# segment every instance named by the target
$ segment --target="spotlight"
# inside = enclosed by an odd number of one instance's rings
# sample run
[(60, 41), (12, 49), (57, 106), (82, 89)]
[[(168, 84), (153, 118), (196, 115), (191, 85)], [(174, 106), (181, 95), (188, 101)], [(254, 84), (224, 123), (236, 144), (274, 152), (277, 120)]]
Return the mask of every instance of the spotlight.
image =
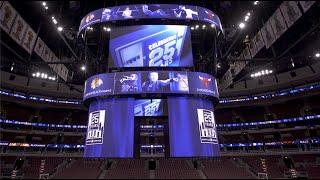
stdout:
[(56, 29), (61, 32), (62, 30), (63, 32), (63, 27), (60, 26)]
[(319, 58), (320, 57), (320, 53), (316, 53), (315, 56), (317, 58)]
[(83, 65), (81, 68), (82, 71), (85, 71), (86, 69), (87, 68)]
[(246, 26), (245, 25), (242, 21), (239, 25), (239, 28), (242, 29)]
[(45, 6), (46, 6), (46, 2), (42, 2), (42, 5)]

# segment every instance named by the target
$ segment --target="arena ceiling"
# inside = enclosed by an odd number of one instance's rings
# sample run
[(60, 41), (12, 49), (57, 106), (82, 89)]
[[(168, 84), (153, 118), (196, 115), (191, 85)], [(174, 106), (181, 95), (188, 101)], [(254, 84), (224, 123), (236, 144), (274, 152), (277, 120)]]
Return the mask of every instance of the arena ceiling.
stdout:
[[(105, 63), (106, 59), (99, 59), (97, 55), (96, 48), (97, 44), (87, 44), (87, 48), (86, 59), (83, 54), (84, 47), (80, 47), (76, 37), (77, 32), (81, 19), (89, 12), (100, 8), (128, 4), (148, 3), (148, 1), (131, 0), (123, 1), (47, 1), (48, 10), (44, 10), (43, 6), (41, 5), (42, 1), (9, 1), (12, 5), (33, 29), (37, 30), (40, 26), (39, 35), (45, 42), (60, 58), (71, 72), (72, 77), (67, 83), (83, 84), (85, 79), (90, 75), (105, 71)], [(263, 68), (268, 68), (277, 73), (287, 71), (314, 63), (320, 59), (314, 58), (314, 54), (320, 51), (320, 36), (319, 25), (320, 19), (319, 2), (315, 2), (317, 3), (306, 13), (289, 29), (268, 49), (264, 48), (256, 55), (255, 59), (251, 60), (243, 71), (233, 78), (235, 82), (250, 78), (250, 73)], [(219, 67), (216, 75), (219, 79), (227, 71), (230, 65), (243, 50), (248, 39), (252, 37), (262, 28), (263, 24), (276, 10), (283, 1), (259, 1), (258, 5), (254, 5), (254, 1), (186, 1), (170, 1), (170, 3), (177, 4), (185, 4), (201, 6), (210, 9), (220, 17), (225, 33), (224, 37), (220, 43), (218, 61)], [(31, 57), (5, 33), (1, 33), (1, 69), (6, 71), (24, 75), (29, 75), (36, 71), (50, 71), (49, 65), (43, 63), (43, 61), (35, 55)], [(64, 29), (61, 37), (57, 31), (56, 26), (52, 23), (51, 16), (55, 16)], [(244, 29), (239, 29), (238, 24), (244, 21), (244, 18), (248, 12), (252, 13)], [(206, 59), (202, 59), (204, 67), (213, 59), (210, 57)], [(80, 69), (84, 63), (88, 66), (85, 72)], [(152, 1), (152, 3), (169, 3), (166, 1)], [(194, 56), (195, 60), (202, 57)], [(198, 34), (194, 30), (193, 34)]]

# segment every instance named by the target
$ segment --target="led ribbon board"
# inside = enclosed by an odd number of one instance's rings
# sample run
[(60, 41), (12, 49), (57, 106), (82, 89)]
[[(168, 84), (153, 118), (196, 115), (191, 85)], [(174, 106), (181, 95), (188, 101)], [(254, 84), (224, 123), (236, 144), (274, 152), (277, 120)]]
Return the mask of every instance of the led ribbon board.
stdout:
[(220, 31), (224, 31), (222, 29), (221, 22), (218, 16), (210, 10), (202, 7), (186, 5), (168, 4), (136, 4), (134, 5), (126, 5), (110, 7), (102, 8), (91, 12), (86, 15), (81, 21), (79, 28), (79, 33), (87, 27), (97, 23), (133, 19), (161, 19), (184, 20), (192, 20), (201, 21), (207, 23), (214, 24)]
[(217, 98), (219, 97), (216, 79), (212, 76), (205, 73), (195, 72), (173, 71), (133, 71), (129, 72), (125, 72), (109, 73), (100, 74), (90, 77), (85, 83), (84, 97), (82, 98), (85, 100), (89, 98), (102, 96), (125, 95), (131, 95), (144, 93), (147, 94), (156, 94), (160, 93), (167, 94), (177, 94), (204, 95), (213, 97)]

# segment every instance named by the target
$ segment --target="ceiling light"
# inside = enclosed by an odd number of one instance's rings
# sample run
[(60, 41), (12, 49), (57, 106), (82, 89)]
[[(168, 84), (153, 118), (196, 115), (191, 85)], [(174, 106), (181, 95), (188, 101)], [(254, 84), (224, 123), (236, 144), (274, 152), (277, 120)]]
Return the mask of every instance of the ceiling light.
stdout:
[(194, 27), (191, 27), (191, 30), (194, 30)]
[(239, 25), (239, 28), (242, 29), (245, 27), (245, 24), (241, 22)]
[(37, 72), (36, 75), (36, 77), (40, 77), (40, 72)]
[(45, 9), (48, 10), (48, 7), (46, 6), (45, 5)]
[(111, 28), (108, 28), (106, 29), (108, 33), (109, 32), (111, 31)]
[(50, 80), (52, 80), (52, 78), (50, 77), (47, 78)]
[(221, 66), (220, 63), (217, 63), (217, 67), (218, 69), (222, 67)]
[(42, 5), (45, 6), (46, 6), (46, 2), (42, 2)]
[(250, 16), (252, 14), (249, 12), (248, 11), (247, 16)]
[(52, 80), (55, 81), (57, 79), (54, 77), (52, 77)]
[(61, 32), (62, 30), (63, 32), (63, 27), (60, 26), (56, 29)]
[(255, 0), (254, 5), (257, 5), (259, 2), (260, 1), (256, 1)]
[(35, 77), (37, 75), (34, 73), (33, 72), (32, 77)]
[(52, 15), (52, 19), (55, 19), (54, 15), (53, 17)]
[(215, 28), (215, 24), (211, 24), (211, 27), (214, 28)]
[(245, 16), (245, 23), (249, 18), (249, 16)]
[(206, 27), (206, 25), (204, 25), (203, 24), (202, 29), (205, 29)]
[(82, 71), (85, 71), (86, 69), (87, 68), (83, 65), (81, 68)]
[(56, 19), (53, 19), (53, 23), (56, 24), (58, 23)]
[(104, 31), (106, 31), (108, 29), (105, 27), (103, 27)]
[(315, 57), (319, 58), (320, 57), (320, 53), (316, 53), (315, 56)]
[(199, 25), (196, 25), (195, 27), (196, 29), (199, 28)]

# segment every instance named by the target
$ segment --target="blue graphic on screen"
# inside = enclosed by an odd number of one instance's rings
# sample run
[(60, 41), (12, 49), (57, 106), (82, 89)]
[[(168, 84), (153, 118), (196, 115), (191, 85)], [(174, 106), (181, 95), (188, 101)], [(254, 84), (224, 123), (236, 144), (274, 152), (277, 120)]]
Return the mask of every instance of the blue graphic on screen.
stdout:
[(96, 10), (92, 12), (91, 12), (87, 15), (81, 20), (80, 27), (82, 27), (82, 29), (87, 27), (93, 24), (98, 23), (101, 21), (102, 11), (102, 9), (97, 9), (99, 10)]
[(94, 97), (115, 95), (130, 94), (150, 93), (177, 94), (200, 94), (214, 97), (219, 98), (216, 79), (212, 76), (206, 73), (194, 72), (172, 71), (130, 71), (128, 72), (124, 72), (110, 73), (100, 74), (90, 77), (85, 83), (84, 96), (84, 100)]
[(127, 158), (133, 157), (134, 139), (134, 98), (109, 98), (111, 99), (104, 98), (91, 102), (89, 109), (89, 116), (85, 150), (84, 153), (84, 157), (92, 157)]
[(211, 157), (220, 155), (220, 150), (218, 142), (216, 128), (213, 111), (214, 109), (213, 102), (209, 100), (205, 99), (201, 99), (194, 97), (168, 97), (167, 101), (168, 103), (169, 136), (170, 146), (170, 157)]
[(159, 99), (138, 99), (140, 100), (135, 100), (134, 111), (134, 115), (137, 116), (160, 116), (164, 115), (163, 108), (163, 101), (165, 100)]
[[(134, 5), (126, 5), (110, 7), (103, 8), (92, 12), (86, 15), (82, 20), (79, 27), (79, 31), (81, 31), (88, 26), (95, 23), (113, 21), (132, 19), (163, 19), (186, 20), (197, 20), (207, 22), (215, 25), (222, 31), (221, 23), (219, 18), (211, 10), (204, 8), (196, 6), (185, 5), (171, 4), (136, 4)], [(94, 16), (91, 15), (94, 14)]]
[(217, 85), (216, 79), (212, 76), (208, 74), (204, 73), (196, 72), (198, 73), (194, 73), (191, 75), (189, 75), (189, 92), (193, 94), (204, 94), (214, 96), (218, 96)]
[(193, 66), (192, 50), (191, 47), (190, 31), (187, 26), (171, 25), (145, 25), (143, 26), (137, 26), (121, 28), (118, 28), (111, 32), (111, 37), (109, 49), (111, 58), (109, 61), (111, 67), (166, 67), (170, 66), (174, 67), (183, 66), (181, 67)]
[(177, 92), (189, 92), (188, 76), (186, 72), (169, 72), (169, 78), (174, 80), (173, 83), (170, 84), (170, 90), (172, 93)]
[(124, 72), (122, 73), (116, 73), (115, 82), (115, 91), (121, 93), (136, 93), (141, 92), (141, 73), (137, 72)]
[[(96, 96), (112, 95), (113, 94), (114, 82), (113, 84), (114, 78), (115, 73), (112, 73), (108, 74), (100, 74), (90, 77), (85, 83), (84, 95), (84, 99), (85, 99)], [(111, 82), (113, 83), (110, 83)]]

